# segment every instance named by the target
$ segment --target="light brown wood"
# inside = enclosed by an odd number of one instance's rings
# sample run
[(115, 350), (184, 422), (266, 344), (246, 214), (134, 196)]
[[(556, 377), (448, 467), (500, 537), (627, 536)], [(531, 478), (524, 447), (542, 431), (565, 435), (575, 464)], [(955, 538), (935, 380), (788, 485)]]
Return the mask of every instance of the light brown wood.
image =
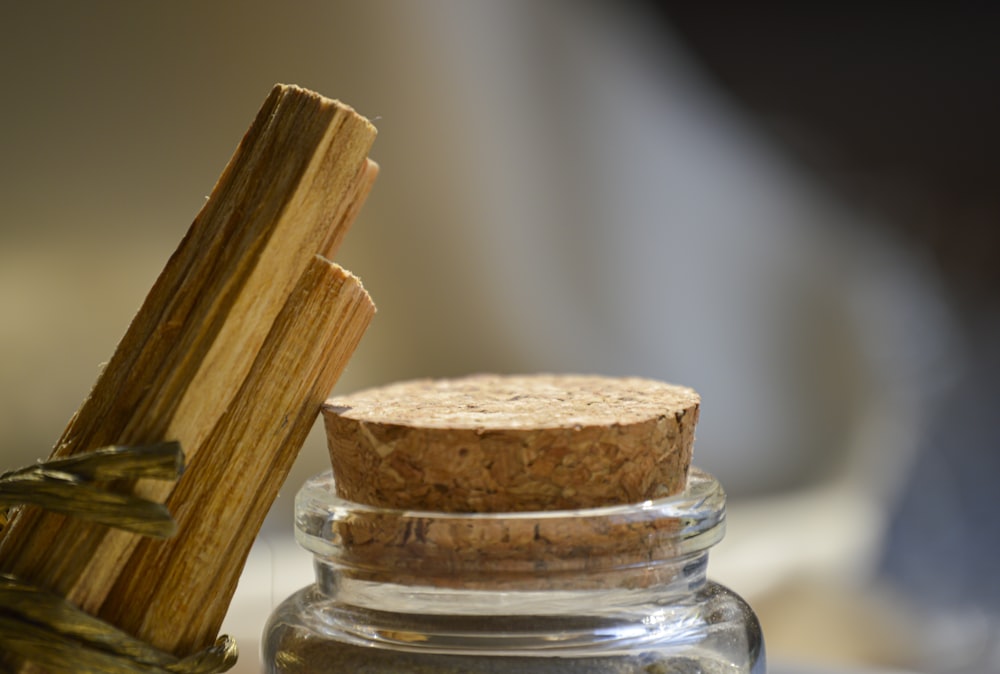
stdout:
[[(341, 223), (350, 223), (354, 220), (364, 203), (374, 184), (379, 172), (379, 166), (373, 161), (368, 159), (363, 166), (360, 173), (356, 178), (351, 197), (347, 204), (347, 208), (341, 216)], [(328, 236), (320, 248), (320, 254), (330, 259), (334, 258), (347, 231), (348, 226), (335, 226), (330, 229)]]
[[(245, 558), (265, 516), (321, 408), (374, 314), (374, 306), (358, 280), (337, 266), (317, 256), (275, 322), (237, 396), (201, 447), (166, 503), (178, 523), (178, 535), (166, 540), (141, 539), (100, 610), (99, 616), (163, 649), (186, 654), (214, 640), (232, 596)], [(206, 564), (205, 555), (215, 554), (221, 558)], [(178, 624), (177, 615), (187, 615), (183, 624)], [(193, 597), (198, 611), (190, 610)]]
[(331, 399), (322, 407), (338, 494), (352, 501), (381, 506), (442, 511), (498, 512), (592, 507), (636, 502), (680, 492), (686, 483), (700, 402), (693, 389), (645, 379), (570, 375), (503, 376), (481, 375), (457, 379), (404, 382)]
[[(348, 106), (291, 85), (274, 87), (193, 224), (154, 285), (101, 376), (57, 444), (52, 457), (66, 456), (105, 445), (180, 440), (190, 466), (180, 483), (138, 480), (134, 490), (149, 499), (167, 501), (181, 525), (178, 537), (160, 546), (143, 545), (140, 537), (28, 508), (17, 513), (0, 542), (0, 569), (57, 592), (90, 613), (108, 615), (160, 647), (181, 654), (210, 644), (262, 517), (318, 409), (371, 316), (372, 306), (357, 281), (315, 255), (331, 256), (369, 190), (377, 170), (367, 157), (376, 129)], [(198, 576), (183, 587), (181, 574)], [(125, 594), (134, 592), (144, 598), (132, 601)]]

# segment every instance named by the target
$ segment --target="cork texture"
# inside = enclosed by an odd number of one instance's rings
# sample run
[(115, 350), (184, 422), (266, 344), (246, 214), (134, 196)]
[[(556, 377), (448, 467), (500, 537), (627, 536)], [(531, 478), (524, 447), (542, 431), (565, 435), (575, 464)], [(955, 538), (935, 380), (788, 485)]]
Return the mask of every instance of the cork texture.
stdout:
[(647, 379), (548, 374), (525, 376), (478, 375), (457, 379), (409, 381), (329, 399), (322, 409), (338, 496), (355, 502), (384, 507), (454, 512), (499, 512), (574, 509), (640, 502), (681, 492), (686, 484), (700, 402), (698, 394), (689, 388)]

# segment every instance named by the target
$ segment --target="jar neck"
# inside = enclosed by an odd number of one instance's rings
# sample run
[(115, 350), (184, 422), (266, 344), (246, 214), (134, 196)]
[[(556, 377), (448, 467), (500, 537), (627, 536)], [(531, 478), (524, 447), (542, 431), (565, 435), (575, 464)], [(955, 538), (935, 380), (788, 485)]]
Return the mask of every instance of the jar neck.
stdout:
[(646, 502), (580, 510), (500, 513), (462, 513), (407, 511), (373, 507), (339, 499), (329, 473), (309, 481), (298, 494), (296, 505), (296, 536), (300, 544), (315, 555), (318, 590), (336, 601), (373, 609), (411, 605), (413, 611), (455, 611), (458, 604), (466, 611), (548, 611), (556, 598), (568, 604), (615, 606), (652, 601), (670, 601), (694, 592), (704, 585), (709, 548), (723, 538), (725, 495), (715, 478), (693, 467), (683, 494)]
[(677, 558), (596, 573), (567, 573), (501, 577), (491, 583), (467, 578), (444, 584), (433, 578), (419, 579), (403, 574), (399, 581), (376, 578), (320, 557), (314, 559), (317, 589), (323, 596), (339, 605), (365, 610), (432, 615), (491, 615), (500, 611), (507, 615), (599, 614), (617, 615), (632, 608), (680, 602), (703, 588), (707, 581), (707, 550)]

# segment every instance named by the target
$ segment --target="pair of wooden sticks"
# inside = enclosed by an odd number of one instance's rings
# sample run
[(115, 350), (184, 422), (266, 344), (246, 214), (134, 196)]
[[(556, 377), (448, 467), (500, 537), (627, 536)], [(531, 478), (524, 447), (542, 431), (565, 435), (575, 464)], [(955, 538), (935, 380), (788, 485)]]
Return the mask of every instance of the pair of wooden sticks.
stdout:
[(178, 525), (175, 535), (163, 541), (28, 506), (16, 512), (0, 537), (0, 571), (55, 593), (91, 614), (167, 652), (183, 655), (204, 649), (214, 643), (253, 540), (320, 409), (373, 316), (375, 307), (356, 277), (329, 261), (367, 196), (378, 170), (368, 155), (377, 131), (350, 107), (297, 87), (278, 85), (270, 93), (203, 208), (157, 280), (97, 382), (56, 445), (51, 458), (68, 457), (104, 446), (180, 442), (188, 465), (178, 482), (152, 478), (129, 479), (124, 486), (141, 498), (164, 503)]

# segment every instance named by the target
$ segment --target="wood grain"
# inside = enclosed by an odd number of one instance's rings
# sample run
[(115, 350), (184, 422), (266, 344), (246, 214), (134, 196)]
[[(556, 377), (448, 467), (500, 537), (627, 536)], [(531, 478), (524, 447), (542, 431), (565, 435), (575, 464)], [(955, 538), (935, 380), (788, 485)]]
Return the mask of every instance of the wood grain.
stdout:
[(277, 85), (268, 96), (204, 206), (152, 288), (97, 382), (57, 443), (52, 457), (64, 457), (101, 446), (176, 440), (183, 446), (190, 466), (180, 483), (143, 479), (134, 481), (134, 491), (147, 498), (167, 502), (181, 526), (177, 538), (153, 545), (137, 536), (30, 508), (19, 510), (0, 539), (0, 569), (60, 594), (90, 613), (104, 615), (163, 649), (181, 652), (211, 644), (255, 533), (308, 428), (375, 310), (357, 280), (316, 255), (332, 255), (369, 191), (378, 169), (367, 157), (376, 133), (373, 126), (349, 107), (298, 87)]

